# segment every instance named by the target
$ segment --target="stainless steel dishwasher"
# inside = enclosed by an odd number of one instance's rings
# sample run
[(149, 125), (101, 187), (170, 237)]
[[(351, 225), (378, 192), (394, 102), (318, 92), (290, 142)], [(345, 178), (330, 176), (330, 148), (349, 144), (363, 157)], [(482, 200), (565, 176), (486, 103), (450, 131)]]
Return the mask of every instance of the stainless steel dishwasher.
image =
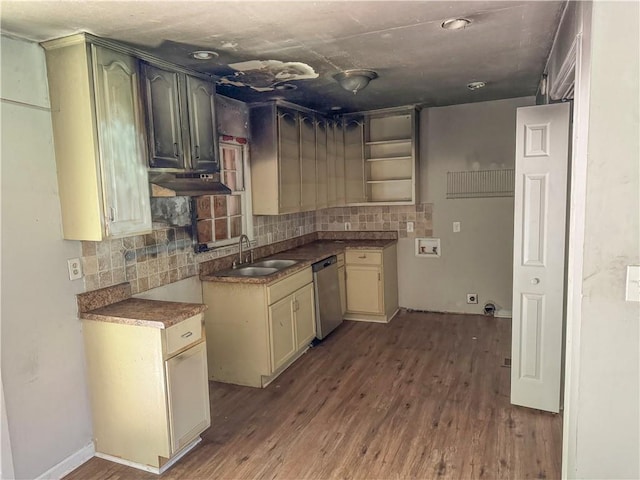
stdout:
[(316, 331), (316, 335), (317, 339), (323, 339), (343, 322), (341, 307), (336, 256), (334, 255), (312, 265), (315, 295)]

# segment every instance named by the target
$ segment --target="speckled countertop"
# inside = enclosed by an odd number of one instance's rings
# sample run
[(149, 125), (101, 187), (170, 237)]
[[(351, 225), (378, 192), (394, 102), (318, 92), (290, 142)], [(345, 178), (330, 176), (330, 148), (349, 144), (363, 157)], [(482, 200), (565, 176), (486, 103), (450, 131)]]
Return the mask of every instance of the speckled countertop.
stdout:
[(85, 293), (78, 295), (79, 318), (83, 319), (157, 328), (168, 328), (204, 311), (207, 307), (203, 304), (163, 301), (134, 298), (130, 298), (131, 292), (129, 284), (122, 284)]
[(266, 284), (274, 282), (308, 267), (312, 264), (329, 256), (341, 253), (348, 249), (368, 249), (381, 250), (398, 242), (396, 239), (377, 239), (367, 240), (318, 240), (299, 247), (284, 251), (258, 260), (281, 259), (298, 260), (298, 263), (269, 275), (248, 277), (238, 276), (224, 276), (225, 271), (211, 273), (200, 277), (202, 281), (253, 284)]

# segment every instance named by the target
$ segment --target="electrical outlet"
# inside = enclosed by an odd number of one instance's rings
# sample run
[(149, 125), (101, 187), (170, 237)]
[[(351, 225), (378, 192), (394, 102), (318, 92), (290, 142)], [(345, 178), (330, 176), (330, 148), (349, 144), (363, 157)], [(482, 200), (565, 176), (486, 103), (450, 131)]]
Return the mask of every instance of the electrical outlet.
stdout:
[(68, 259), (68, 265), (69, 279), (74, 280), (81, 279), (83, 277), (81, 263), (79, 258)]
[(478, 302), (478, 298), (477, 294), (473, 293), (468, 293), (466, 296), (467, 300), (467, 304), (477, 304)]
[(351, 230), (351, 226), (350, 222), (346, 222), (345, 221), (344, 226), (345, 231), (349, 231)]
[(407, 232), (414, 232), (414, 222), (407, 222)]
[(454, 222), (453, 223), (453, 232), (456, 233), (460, 232), (461, 228), (461, 226), (460, 222), (456, 222), (458, 221)]

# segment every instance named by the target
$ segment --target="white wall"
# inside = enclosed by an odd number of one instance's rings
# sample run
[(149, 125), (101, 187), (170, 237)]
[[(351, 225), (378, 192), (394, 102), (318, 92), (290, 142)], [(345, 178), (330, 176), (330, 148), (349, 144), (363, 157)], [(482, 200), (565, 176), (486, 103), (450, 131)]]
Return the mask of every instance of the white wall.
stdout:
[[(516, 107), (535, 104), (535, 97), (520, 98), (425, 109), (420, 114), (420, 202), (433, 204), (433, 236), (441, 239), (442, 256), (438, 258), (415, 258), (413, 239), (399, 239), (399, 284), (400, 306), (435, 311), (481, 313), (483, 305), (490, 300), (507, 309), (511, 310), (513, 231), (513, 198), (446, 199), (446, 179), (448, 171), (459, 171), (513, 168), (515, 155), (515, 129)], [(466, 305), (466, 293), (478, 293), (479, 305)], [(453, 233), (452, 224), (455, 220), (461, 222), (461, 232)]]
[(82, 281), (71, 282), (68, 278), (66, 259), (80, 256), (80, 243), (62, 240), (61, 222), (44, 56), (42, 49), (38, 45), (1, 36), (1, 113), (2, 117), (1, 148), (2, 174), (2, 261), (1, 348), (2, 376), (14, 468), (16, 478), (36, 478), (91, 443), (91, 422), (85, 378), (81, 326), (76, 314), (75, 294), (82, 290)]
[(581, 277), (572, 280), (581, 284), (581, 297), (575, 297), (576, 308), (571, 308), (569, 336), (568, 340), (570, 361), (565, 432), (568, 478), (640, 478), (640, 304), (624, 301), (626, 265), (640, 264), (640, 110), (640, 26), (640, 4), (636, 2), (593, 2), (591, 24), (584, 30), (588, 60), (577, 73), (584, 86), (590, 84), (589, 98), (585, 101), (581, 96), (582, 117), (588, 121), (588, 137), (577, 138), (578, 147), (585, 141), (587, 150), (576, 159), (578, 169), (586, 165), (586, 195), (584, 199), (584, 236)]

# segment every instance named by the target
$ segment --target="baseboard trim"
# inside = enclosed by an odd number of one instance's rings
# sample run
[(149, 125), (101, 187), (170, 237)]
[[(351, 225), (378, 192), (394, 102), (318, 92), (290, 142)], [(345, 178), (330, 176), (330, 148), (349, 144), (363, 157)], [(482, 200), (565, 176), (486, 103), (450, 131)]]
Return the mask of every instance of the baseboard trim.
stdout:
[(59, 480), (72, 471), (90, 459), (95, 455), (95, 447), (92, 441), (91, 443), (71, 455), (41, 475), (37, 477), (37, 480)]
[(198, 436), (196, 439), (186, 446), (174, 456), (166, 463), (159, 468), (148, 465), (142, 464), (99, 452), (95, 452), (96, 457), (141, 470), (160, 475), (166, 471), (184, 456), (194, 448), (197, 444), (201, 442), (201, 437)]

